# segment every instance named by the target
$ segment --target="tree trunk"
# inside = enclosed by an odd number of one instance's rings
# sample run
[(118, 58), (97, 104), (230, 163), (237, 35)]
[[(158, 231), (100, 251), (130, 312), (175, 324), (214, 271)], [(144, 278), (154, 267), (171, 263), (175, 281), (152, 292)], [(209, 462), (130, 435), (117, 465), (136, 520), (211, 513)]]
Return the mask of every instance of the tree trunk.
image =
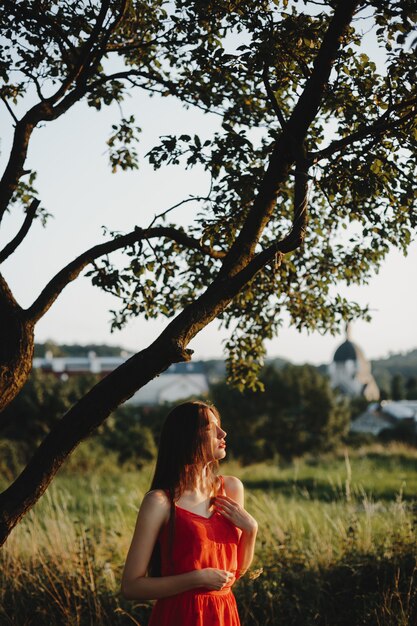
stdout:
[(14, 482), (0, 495), (0, 546), (4, 543), (11, 531), (25, 514), (43, 494), (61, 465), (78, 444), (100, 425), (117, 407), (173, 363), (190, 360), (192, 351), (184, 349), (190, 340), (222, 311), (247, 281), (251, 279), (261, 268), (265, 262), (264, 255), (260, 255), (235, 276), (229, 279), (218, 278), (199, 298), (184, 309), (167, 327), (154, 343), (144, 350), (136, 354), (93, 387), (84, 397), (69, 410), (46, 437), (35, 453), (31, 460)]
[[(34, 344), (34, 338), (33, 327), (28, 326), (26, 322), (18, 318), (14, 317), (5, 318), (3, 312), (0, 312), (0, 412), (11, 402), (23, 387), (28, 377), (32, 367)], [(3, 425), (2, 418), (3, 413), (0, 413), (0, 427)]]
[(79, 443), (84, 439), (118, 406), (173, 363), (190, 359), (190, 354), (173, 343), (157, 341), (153, 345), (135, 355), (97, 384), (76, 404), (70, 409), (47, 436), (37, 450), (31, 460), (18, 477), (0, 496), (0, 545), (2, 545), (13, 528), (45, 491), (56, 473), (64, 461)]
[[(0, 412), (4, 409), (14, 398), (23, 387), (31, 370), (34, 350), (34, 326), (25, 317), (24, 312), (15, 301), (3, 278), (0, 275)], [(2, 424), (2, 413), (0, 413), (0, 428)]]

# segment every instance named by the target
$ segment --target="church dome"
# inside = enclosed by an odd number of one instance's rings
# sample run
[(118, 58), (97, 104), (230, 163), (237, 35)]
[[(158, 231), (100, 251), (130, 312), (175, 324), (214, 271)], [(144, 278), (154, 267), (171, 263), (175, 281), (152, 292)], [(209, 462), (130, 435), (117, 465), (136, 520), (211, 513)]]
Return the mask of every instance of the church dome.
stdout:
[(329, 366), (329, 372), (332, 386), (337, 388), (348, 396), (359, 396), (363, 395), (368, 401), (375, 401), (379, 399), (379, 390), (373, 377), (371, 371), (371, 364), (366, 358), (361, 348), (351, 341), (349, 323), (346, 327), (346, 340), (336, 349), (332, 362)]
[(354, 361), (360, 361), (364, 360), (364, 355), (360, 348), (354, 343), (348, 339), (347, 339), (338, 347), (334, 355), (333, 361), (338, 362), (343, 362), (351, 360)]

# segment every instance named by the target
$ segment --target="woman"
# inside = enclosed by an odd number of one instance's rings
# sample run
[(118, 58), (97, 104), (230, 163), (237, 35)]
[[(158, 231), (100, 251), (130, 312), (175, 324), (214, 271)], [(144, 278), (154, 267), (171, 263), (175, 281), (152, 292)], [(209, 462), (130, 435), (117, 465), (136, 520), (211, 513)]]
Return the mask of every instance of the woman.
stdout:
[(221, 428), (219, 414), (214, 407), (201, 402), (188, 402), (175, 407), (167, 417), (162, 430), (155, 472), (150, 491), (143, 498), (122, 578), (122, 593), (127, 599), (138, 600), (157, 599), (148, 626), (239, 626), (240, 622), (234, 597), (231, 588), (236, 579), (243, 575), (252, 561), (257, 530), (257, 522), (244, 508), (244, 494), (242, 482), (233, 476), (216, 476), (217, 462), (226, 456), (225, 431)]

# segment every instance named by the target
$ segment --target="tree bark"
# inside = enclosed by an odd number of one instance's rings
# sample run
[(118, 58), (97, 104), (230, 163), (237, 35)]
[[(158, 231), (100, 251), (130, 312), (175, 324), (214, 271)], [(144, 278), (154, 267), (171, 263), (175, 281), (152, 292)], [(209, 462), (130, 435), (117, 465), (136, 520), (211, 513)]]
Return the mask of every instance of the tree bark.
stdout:
[[(25, 317), (24, 312), (16, 302), (4, 278), (0, 274), (0, 411), (10, 403), (21, 389), (26, 381), (32, 366), (34, 343), (34, 327)], [(2, 414), (0, 412), (0, 426)]]
[(48, 435), (37, 450), (29, 463), (10, 487), (0, 494), (0, 545), (2, 545), (11, 531), (28, 510), (41, 496), (64, 461), (77, 445), (84, 439), (121, 403), (174, 362), (188, 360), (191, 356), (174, 343), (159, 341), (137, 354), (102, 380), (73, 407), (67, 412), (57, 425)]
[(15, 237), (1, 250), (0, 255), (0, 263), (2, 263), (10, 256), (14, 253), (17, 248), (22, 242), (26, 236), (29, 231), (34, 219), (35, 219), (36, 213), (40, 203), (40, 200), (34, 199), (31, 203), (27, 210), (26, 216), (24, 221), (19, 231)]
[(13, 144), (9, 159), (3, 175), (0, 181), (0, 221), (6, 211), (16, 189), (19, 181), (23, 174), (24, 166), (27, 154), (30, 137), (38, 120), (33, 120), (33, 109), (22, 119), (16, 125)]

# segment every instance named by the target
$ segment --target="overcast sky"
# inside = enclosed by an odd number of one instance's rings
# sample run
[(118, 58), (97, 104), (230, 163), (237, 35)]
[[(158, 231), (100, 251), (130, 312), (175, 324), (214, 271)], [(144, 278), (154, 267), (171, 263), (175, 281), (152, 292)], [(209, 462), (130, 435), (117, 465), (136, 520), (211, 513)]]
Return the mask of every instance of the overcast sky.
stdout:
[[(106, 108), (99, 113), (80, 103), (62, 118), (35, 131), (31, 142), (27, 166), (38, 171), (37, 186), (42, 203), (54, 216), (44, 230), (37, 222), (19, 249), (3, 266), (3, 272), (20, 304), (28, 306), (53, 274), (87, 248), (103, 240), (101, 225), (106, 225), (109, 229), (125, 232), (137, 225), (146, 226), (155, 214), (192, 194), (203, 195), (208, 191), (208, 181), (202, 171), (183, 172), (179, 167), (167, 167), (155, 173), (142, 159), (140, 171), (112, 175), (105, 154), (105, 142), (109, 135), (111, 124), (119, 120), (120, 113), (117, 107)], [(352, 328), (352, 337), (370, 358), (386, 356), (390, 352), (405, 351), (417, 347), (417, 250), (414, 242), (406, 259), (396, 250), (390, 254), (379, 274), (366, 287), (355, 287), (343, 292), (362, 304), (369, 304), (373, 317), (372, 323), (356, 322)], [(134, 320), (124, 330), (110, 334), (108, 310), (118, 305), (115, 299), (93, 287), (88, 278), (80, 278), (69, 286), (37, 326), (36, 341), (51, 339), (59, 343), (108, 343), (136, 351), (146, 346), (166, 324), (164, 320), (149, 322)], [(198, 111), (185, 110), (172, 100), (138, 94), (128, 99), (123, 108), (125, 116), (133, 112), (143, 130), (141, 148), (142, 155), (153, 145), (159, 135), (181, 133), (197, 133), (206, 139), (217, 126), (217, 120)], [(297, 363), (303, 362), (322, 363), (330, 360), (343, 337), (300, 334), (285, 323), (279, 336), (268, 344), (268, 356), (283, 356)], [(214, 322), (191, 343), (196, 358), (206, 359), (223, 355), (222, 341), (226, 336)], [(1, 145), (0, 166), (4, 167), (11, 140), (11, 118), (2, 104), (0, 110)], [(0, 246), (4, 245), (16, 232), (22, 222), (22, 214), (18, 212), (6, 217), (0, 235)], [(173, 213), (172, 218), (186, 225), (198, 209), (191, 203)]]

